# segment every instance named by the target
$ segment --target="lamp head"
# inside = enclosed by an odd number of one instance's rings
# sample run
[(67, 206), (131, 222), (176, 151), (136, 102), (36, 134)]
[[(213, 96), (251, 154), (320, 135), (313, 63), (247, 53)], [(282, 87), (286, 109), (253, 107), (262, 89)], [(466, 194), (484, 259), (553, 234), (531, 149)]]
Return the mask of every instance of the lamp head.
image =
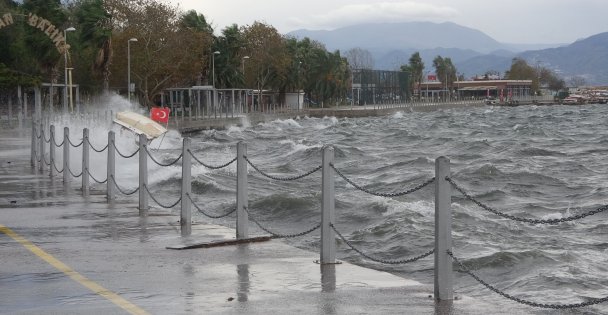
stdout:
[(76, 29), (74, 27), (70, 27), (66, 29), (65, 28), (65, 32), (75, 31)]
[(137, 38), (131, 38), (127, 41), (132, 42), (137, 42), (138, 41)]

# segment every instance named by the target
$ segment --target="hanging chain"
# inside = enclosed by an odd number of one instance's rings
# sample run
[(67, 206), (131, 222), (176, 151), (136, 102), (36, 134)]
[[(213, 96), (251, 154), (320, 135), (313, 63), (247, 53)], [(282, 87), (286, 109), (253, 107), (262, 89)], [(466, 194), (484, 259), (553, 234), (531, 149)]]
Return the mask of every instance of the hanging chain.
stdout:
[(195, 161), (207, 168), (211, 169), (215, 169), (215, 170), (224, 168), (235, 162), (237, 159), (236, 157), (230, 161), (225, 164), (217, 166), (210, 165), (206, 164), (200, 160), (195, 156), (191, 150), (187, 150)]
[(144, 185), (144, 187), (151, 199), (159, 205), (160, 207), (168, 209), (171, 208), (175, 207), (178, 203), (180, 203), (182, 199), (180, 195), (180, 197), (176, 202), (170, 205), (165, 205), (158, 201), (152, 194), (149, 190), (147, 185)]
[(154, 162), (158, 165), (164, 167), (172, 166), (174, 165), (182, 158), (183, 154), (181, 154), (172, 162), (165, 164), (160, 162), (155, 159), (149, 151), (147, 145), (144, 145), (146, 152), (153, 162)]
[(123, 155), (120, 151), (116, 146), (114, 142), (112, 142), (113, 147), (114, 146), (116, 153), (117, 153), (122, 157), (127, 159), (132, 157), (136, 155), (139, 151), (140, 149), (138, 148), (133, 154), (126, 156), (128, 155)]
[(82, 171), (77, 175), (76, 176), (68, 166), (68, 170), (71, 175), (76, 178), (77, 178), (83, 175), (83, 172)]
[(484, 281), (478, 276), (471, 271), (461, 262), (454, 256), (452, 252), (448, 250), (447, 252), (458, 265), (461, 269), (461, 271), (469, 275), (481, 284), (492, 291), (510, 300), (526, 305), (534, 307), (554, 309), (570, 309), (584, 307), (593, 305), (601, 303), (608, 301), (608, 296), (597, 299), (593, 299), (589, 301), (580, 303), (568, 304), (547, 304), (534, 302), (521, 299), (508, 294), (498, 289)]
[(186, 195), (190, 201), (192, 205), (194, 205), (197, 210), (202, 214), (205, 216), (213, 219), (217, 219), (221, 218), (226, 217), (235, 212), (237, 209), (236, 207), (232, 210), (224, 214), (220, 215), (212, 215), (207, 213), (198, 206), (192, 199), (189, 193), (186, 193)]
[(107, 177), (104, 181), (100, 181), (95, 178), (89, 171), (87, 168), (87, 172), (90, 177), (90, 178), (94, 179), (92, 180), (99, 184), (105, 184), (107, 181)]
[(68, 136), (68, 141), (71, 146), (75, 148), (80, 147), (82, 144), (83, 146), (84, 140), (84, 139), (77, 145), (73, 144), (69, 137)]
[(92, 150), (98, 153), (100, 153), (106, 150), (107, 149), (109, 145), (107, 144), (101, 149), (99, 150), (94, 147), (92, 143), (89, 143), (90, 146)]
[(292, 177), (278, 177), (270, 175), (264, 172), (257, 167), (249, 160), (247, 156), (244, 156), (245, 159), (248, 163), (250, 165), (258, 172), (264, 176), (271, 179), (281, 181), (291, 181), (301, 179), (306, 177), (322, 169), (322, 165), (319, 166), (303, 174), (294, 176)]
[(421, 184), (410, 189), (402, 192), (392, 193), (383, 193), (373, 192), (365, 188), (358, 185), (349, 179), (334, 166), (331, 162), (330, 165), (338, 175), (342, 178), (348, 183), (357, 189), (364, 192), (375, 196), (386, 197), (394, 197), (406, 195), (418, 191), (434, 182), (435, 178), (434, 177), (426, 181)]
[(531, 219), (518, 217), (504, 213), (500, 211), (494, 209), (484, 204), (473, 197), (469, 194), (462, 188), (455, 183), (451, 178), (446, 177), (446, 181), (447, 181), (466, 198), (485, 210), (497, 215), (511, 220), (516, 221), (534, 224), (553, 224), (577, 220), (606, 211), (608, 209), (608, 205), (605, 205), (593, 210), (580, 214), (558, 219)]
[(434, 253), (434, 249), (415, 257), (409, 259), (399, 260), (386, 260), (372, 257), (364, 253), (357, 248), (342, 235), (336, 228), (332, 223), (330, 226), (335, 232), (339, 237), (343, 241), (353, 250), (362, 256), (370, 260), (381, 263), (386, 264), (404, 264), (414, 262), (426, 257)]
[(127, 195), (127, 196), (132, 195), (139, 191), (139, 187), (135, 188), (134, 191), (130, 192), (126, 192), (120, 188), (118, 184), (117, 184), (115, 179), (114, 176), (111, 176), (111, 179), (115, 186), (122, 194)]
[(268, 229), (264, 227), (256, 220), (253, 217), (246, 207), (244, 209), (249, 215), (249, 219), (255, 223), (259, 228), (268, 233), (272, 235), (272, 238), (294, 238), (302, 236), (309, 234), (313, 232), (321, 227), (321, 223), (310, 229), (296, 234), (280, 234), (273, 232)]

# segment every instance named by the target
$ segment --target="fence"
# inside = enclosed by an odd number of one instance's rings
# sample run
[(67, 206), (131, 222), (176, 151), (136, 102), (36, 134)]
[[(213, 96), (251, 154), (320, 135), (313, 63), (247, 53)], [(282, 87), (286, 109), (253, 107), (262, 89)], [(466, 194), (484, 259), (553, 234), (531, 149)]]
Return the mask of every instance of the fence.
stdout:
[[(608, 210), (608, 205), (579, 214), (559, 219), (533, 219), (514, 216), (493, 208), (479, 201), (458, 184), (451, 176), (449, 159), (441, 156), (435, 160), (435, 176), (409, 189), (394, 193), (386, 193), (369, 190), (347, 177), (334, 163), (334, 149), (330, 146), (323, 147), (321, 164), (304, 173), (287, 177), (272, 176), (258, 167), (247, 155), (247, 145), (241, 141), (237, 145), (237, 156), (223, 165), (211, 165), (204, 162), (191, 151), (191, 138), (183, 138), (182, 153), (169, 163), (160, 163), (149, 150), (145, 136), (140, 134), (138, 150), (128, 154), (119, 151), (115, 143), (115, 133), (109, 130), (107, 144), (102, 148), (95, 148), (89, 141), (89, 130), (84, 128), (82, 141), (76, 144), (71, 141), (68, 128), (64, 127), (64, 136), (61, 143), (57, 143), (55, 136), (55, 126), (51, 125), (47, 136), (43, 125), (32, 124), (31, 159), (32, 166), (43, 171), (48, 167), (51, 177), (62, 172), (64, 185), (69, 183), (70, 177), (81, 178), (83, 196), (89, 194), (89, 178), (97, 183), (107, 185), (107, 201), (115, 199), (117, 192), (127, 196), (139, 193), (139, 215), (147, 216), (150, 198), (162, 208), (174, 208), (179, 204), (181, 208), (180, 216), (181, 234), (186, 236), (191, 234), (191, 209), (193, 205), (201, 214), (214, 219), (226, 217), (236, 212), (236, 237), (241, 240), (249, 237), (248, 225), (251, 221), (274, 238), (292, 238), (306, 235), (320, 229), (320, 264), (336, 264), (336, 236), (354, 251), (367, 259), (384, 264), (403, 264), (412, 263), (434, 254), (434, 292), (436, 300), (453, 300), (453, 266), (457, 266), (460, 272), (467, 274), (490, 290), (510, 300), (533, 307), (556, 309), (570, 309), (588, 306), (608, 301), (608, 297), (590, 298), (585, 302), (570, 304), (546, 304), (521, 299), (506, 293), (487, 283), (467, 267), (453, 251), (451, 230), (452, 220), (451, 199), (453, 189), (481, 208), (495, 215), (511, 220), (535, 225), (544, 224), (555, 224), (582, 219)], [(435, 242), (433, 248), (411, 258), (390, 260), (380, 259), (365, 253), (359, 249), (343, 235), (335, 224), (335, 196), (334, 185), (335, 175), (362, 192), (371, 195), (389, 198), (408, 195), (434, 184), (435, 192)], [(256, 220), (248, 208), (248, 165), (263, 176), (276, 181), (293, 181), (303, 179), (319, 171), (322, 171), (322, 195), (320, 223), (301, 232), (290, 234), (275, 233)], [(210, 169), (222, 169), (236, 162), (237, 175), (236, 184), (236, 207), (229, 209), (218, 215), (207, 213), (193, 200), (191, 189), (191, 170), (193, 161)], [(155, 198), (150, 192), (148, 185), (148, 159), (162, 167), (175, 166), (181, 159), (182, 173), (180, 197), (172, 203), (165, 204)], [(139, 166), (139, 182), (138, 187), (129, 191), (121, 188), (115, 177), (116, 154), (125, 159), (133, 158), (138, 154)], [(95, 179), (89, 171), (89, 153), (91, 149), (98, 153), (102, 153), (107, 150), (107, 177), (103, 180)], [(75, 175), (70, 168), (70, 147), (82, 147), (82, 171)], [(63, 146), (63, 164), (61, 169), (57, 168), (55, 150)], [(49, 150), (47, 162), (46, 146)]]

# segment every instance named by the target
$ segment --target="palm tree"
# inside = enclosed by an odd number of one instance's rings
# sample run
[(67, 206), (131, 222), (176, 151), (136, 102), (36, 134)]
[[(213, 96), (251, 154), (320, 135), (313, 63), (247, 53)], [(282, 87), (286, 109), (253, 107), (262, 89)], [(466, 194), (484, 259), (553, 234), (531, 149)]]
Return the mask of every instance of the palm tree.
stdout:
[(80, 40), (85, 46), (85, 48), (96, 50), (94, 60), (92, 66), (92, 70), (96, 73), (102, 75), (103, 87), (103, 91), (107, 92), (109, 90), (110, 70), (112, 55), (112, 37), (111, 16), (104, 7), (102, 0), (85, 0), (78, 9), (76, 13), (76, 17), (80, 28)]

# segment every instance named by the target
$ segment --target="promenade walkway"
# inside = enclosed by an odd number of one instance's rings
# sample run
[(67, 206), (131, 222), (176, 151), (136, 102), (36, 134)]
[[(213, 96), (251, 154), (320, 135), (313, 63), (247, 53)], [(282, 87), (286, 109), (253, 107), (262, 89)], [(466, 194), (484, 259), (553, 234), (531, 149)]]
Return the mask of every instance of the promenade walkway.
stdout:
[(179, 214), (163, 209), (151, 208), (147, 217), (139, 218), (136, 197), (131, 202), (107, 203), (104, 192), (93, 192), (86, 198), (81, 196), (76, 183), (65, 191), (60, 178), (51, 179), (47, 174), (37, 174), (30, 165), (29, 130), (0, 130), (0, 137), (0, 278), (0, 314), (485, 314), (572, 314), (531, 308), (507, 301), (500, 303), (490, 303), (459, 295), (453, 303), (438, 304), (434, 300), (432, 283), (423, 284), (379, 271), (363, 268), (346, 263), (322, 266), (315, 263), (319, 254), (296, 249), (278, 240), (240, 245), (182, 250), (166, 249), (171, 246), (234, 238), (234, 230), (201, 222), (194, 223), (192, 236), (185, 238), (180, 237)]

